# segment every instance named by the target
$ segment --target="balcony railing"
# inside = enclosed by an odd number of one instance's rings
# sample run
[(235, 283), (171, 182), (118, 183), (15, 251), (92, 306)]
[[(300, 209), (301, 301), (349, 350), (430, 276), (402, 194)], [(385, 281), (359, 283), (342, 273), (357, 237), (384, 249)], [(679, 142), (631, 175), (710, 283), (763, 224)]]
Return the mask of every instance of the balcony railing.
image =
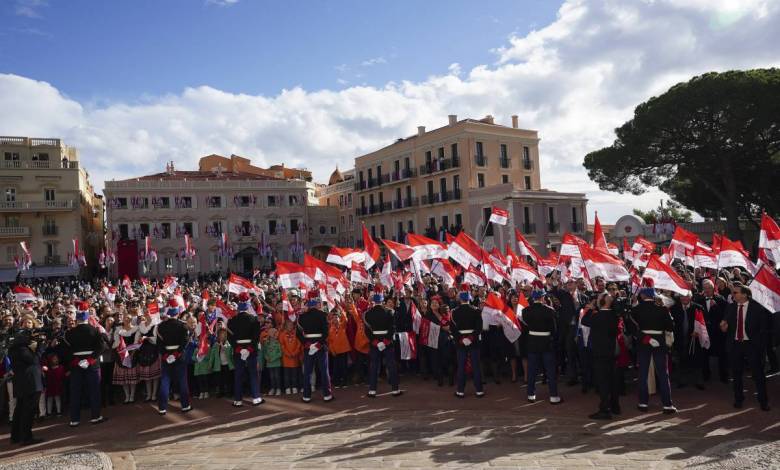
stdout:
[(60, 200), (56, 201), (24, 201), (4, 202), (0, 202), (0, 211), (8, 211), (45, 210), (72, 210), (77, 204), (72, 200)]
[(524, 159), (522, 163), (523, 169), (528, 170), (534, 169), (533, 168), (533, 161), (531, 160)]
[(434, 160), (421, 165), (419, 169), (420, 175), (424, 175), (438, 172), (460, 167), (460, 161), (458, 157), (448, 158), (449, 159)]
[(583, 230), (583, 223), (581, 222), (575, 222), (571, 223), (571, 231), (577, 233), (582, 232)]
[(560, 223), (556, 222), (549, 222), (548, 225), (548, 232), (551, 233), (559, 233), (560, 229)]
[(28, 169), (79, 169), (78, 161), (74, 161), (62, 160), (63, 161), (53, 160), (3, 160), (0, 164), (0, 168), (9, 169), (19, 169), (23, 168)]
[(358, 216), (364, 216), (368, 214), (368, 207), (357, 207), (359, 208), (355, 208), (355, 214)]
[(13, 227), (0, 227), (0, 237), (26, 237), (30, 236), (30, 231), (29, 227), (19, 226)]
[(508, 158), (499, 158), (500, 168), (505, 169), (511, 168), (511, 160)]
[(478, 166), (482, 167), (487, 166), (488, 159), (487, 156), (483, 155), (476, 155), (475, 158), (475, 164)]
[(45, 256), (44, 259), (44, 264), (47, 265), (57, 265), (61, 264), (59, 255), (54, 255), (50, 256)]
[(417, 173), (415, 169), (408, 168), (402, 169), (396, 173), (395, 171), (391, 173), (391, 177), (390, 181), (393, 182), (402, 180), (416, 176)]
[(56, 236), (58, 233), (58, 227), (55, 225), (43, 225), (42, 228), (42, 234), (45, 236)]
[(532, 234), (536, 233), (536, 224), (534, 223), (523, 223), (522, 226), (522, 232), (525, 234)]
[(406, 209), (404, 208), (414, 207), (419, 205), (419, 198), (405, 198), (403, 199), (394, 201), (393, 205), (393, 209), (395, 210)]

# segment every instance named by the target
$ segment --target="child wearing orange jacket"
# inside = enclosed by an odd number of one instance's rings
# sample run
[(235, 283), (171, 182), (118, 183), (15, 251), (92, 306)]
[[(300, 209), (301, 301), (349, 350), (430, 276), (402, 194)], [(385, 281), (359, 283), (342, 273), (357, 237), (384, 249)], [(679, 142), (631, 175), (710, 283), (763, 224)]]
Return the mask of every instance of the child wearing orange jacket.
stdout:
[(278, 336), (278, 340), (280, 344), (282, 352), (283, 382), (285, 387), (285, 394), (298, 394), (300, 379), (299, 381), (303, 349), (301, 342), (296, 335), (295, 326), (293, 322), (285, 320), (283, 330)]
[(332, 374), (333, 384), (337, 389), (346, 386), (346, 378), (348, 353), (352, 350), (347, 333), (347, 318), (343, 311), (338, 307), (329, 313), (329, 323), (328, 346), (329, 351), (332, 357)]

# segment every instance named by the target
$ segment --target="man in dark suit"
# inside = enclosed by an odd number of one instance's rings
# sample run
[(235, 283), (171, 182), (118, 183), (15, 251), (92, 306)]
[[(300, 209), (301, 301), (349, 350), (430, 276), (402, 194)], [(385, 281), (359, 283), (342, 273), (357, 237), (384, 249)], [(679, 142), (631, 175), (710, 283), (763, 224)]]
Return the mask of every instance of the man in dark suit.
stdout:
[(569, 279), (565, 284), (565, 288), (556, 288), (550, 292), (559, 300), (560, 305), (557, 309), (558, 317), (558, 343), (557, 347), (559, 363), (563, 369), (565, 367), (569, 385), (577, 385), (579, 372), (578, 361), (578, 351), (576, 341), (577, 329), (576, 325), (580, 310), (587, 300), (577, 289), (577, 282), (573, 279)]
[(704, 317), (704, 310), (702, 306), (693, 302), (690, 296), (681, 296), (671, 309), (672, 317), (674, 321), (674, 342), (673, 347), (678, 360), (679, 366), (675, 372), (679, 389), (684, 387), (693, 375), (697, 389), (703, 390), (704, 368), (706, 357), (706, 351), (694, 335), (696, 312), (700, 311)]
[(711, 344), (708, 353), (708, 357), (705, 361), (703, 373), (705, 381), (709, 381), (711, 375), (710, 366), (710, 358), (715, 357), (718, 361), (718, 370), (721, 383), (729, 383), (729, 363), (728, 356), (726, 352), (726, 334), (720, 330), (720, 323), (723, 319), (726, 308), (728, 304), (726, 300), (715, 291), (715, 286), (711, 280), (706, 279), (702, 281), (702, 293), (694, 299), (694, 302), (699, 304), (704, 308), (705, 320)]
[(11, 436), (11, 443), (20, 443), (24, 445), (28, 445), (40, 443), (42, 439), (34, 439), (32, 433), (33, 419), (42, 389), (42, 380), (36, 352), (38, 344), (31, 336), (31, 330), (22, 330), (11, 339), (8, 353), (14, 373), (13, 378), (13, 391), (17, 401), (12, 423)]
[(720, 325), (721, 329), (726, 335), (727, 350), (731, 360), (734, 396), (734, 408), (741, 408), (744, 400), (743, 383), (744, 364), (747, 360), (756, 388), (757, 396), (762, 410), (770, 411), (766, 386), (766, 378), (764, 370), (764, 360), (769, 331), (769, 312), (752, 298), (751, 290), (747, 286), (739, 285), (734, 287), (732, 294), (736, 302), (727, 306), (724, 319)]
[(614, 298), (610, 295), (605, 293), (600, 295), (597, 301), (598, 311), (583, 317), (582, 325), (590, 328), (590, 341), (593, 360), (592, 364), (594, 375), (594, 381), (600, 397), (599, 411), (588, 416), (592, 419), (611, 419), (613, 414), (620, 414), (619, 395), (619, 388), (615, 373), (615, 355), (618, 330), (618, 317), (612, 306)]

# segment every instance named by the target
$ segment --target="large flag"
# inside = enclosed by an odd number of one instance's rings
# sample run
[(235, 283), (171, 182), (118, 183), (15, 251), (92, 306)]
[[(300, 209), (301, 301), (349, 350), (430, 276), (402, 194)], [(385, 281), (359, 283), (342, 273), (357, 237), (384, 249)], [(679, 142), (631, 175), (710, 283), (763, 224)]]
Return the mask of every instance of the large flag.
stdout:
[(226, 325), (228, 320), (236, 315), (236, 311), (226, 304), (220, 299), (218, 298), (215, 303), (217, 310), (216, 308), (217, 313), (217, 317), (223, 319)]
[(169, 294), (173, 294), (178, 286), (177, 278), (172, 276), (166, 276), (164, 279), (163, 285), (163, 289)]
[(38, 300), (33, 291), (30, 287), (16, 285), (13, 289), (13, 291), (16, 302), (22, 303), (25, 302), (32, 302)]
[(354, 283), (358, 283), (369, 284), (371, 280), (365, 267), (362, 263), (353, 262), (351, 268), (350, 281)]
[(509, 281), (510, 279), (506, 274), (505, 270), (495, 265), (489, 258), (485, 258), (482, 267), (484, 274), (487, 279), (500, 284), (504, 281)]
[(559, 255), (555, 252), (550, 252), (547, 258), (538, 258), (537, 263), (537, 267), (540, 277), (545, 277), (549, 274), (556, 270), (559, 263)]
[(762, 259), (765, 263), (772, 260), (776, 265), (780, 265), (780, 228), (776, 222), (764, 212), (762, 215), (758, 247), (759, 249), (759, 259)]
[(482, 250), (478, 243), (462, 231), (456, 237), (449, 246), (448, 251), (448, 256), (454, 260), (464, 268), (468, 269), (471, 266), (475, 266), (483, 263), (482, 254)]
[(529, 284), (539, 277), (534, 268), (519, 258), (512, 259), (511, 270), (511, 278), (514, 283), (521, 283), (519, 284), (529, 283)]
[(364, 263), (366, 269), (371, 269), (378, 260), (380, 256), (380, 249), (376, 242), (372, 238), (369, 233), (364, 222), (362, 225), (362, 234), (365, 256)]
[(586, 247), (580, 247), (585, 267), (590, 278), (601, 277), (606, 281), (625, 282), (630, 279), (630, 275), (623, 262), (618, 258), (608, 253)]
[(414, 334), (409, 332), (402, 332), (397, 334), (397, 337), (399, 345), (400, 359), (403, 360), (411, 360), (415, 358), (417, 354), (416, 351), (416, 346), (414, 336)]
[(390, 260), (389, 253), (385, 258), (380, 274), (380, 281), (382, 285), (388, 288), (393, 285), (392, 278), (392, 264)]
[(419, 333), (421, 324), (423, 318), (418, 309), (415, 302), (412, 302), (410, 312), (413, 324), (413, 330), (416, 334)]
[(480, 286), (485, 286), (486, 282), (485, 274), (477, 270), (473, 267), (468, 267), (464, 272), (463, 283), (471, 285)]
[(441, 326), (425, 318), (423, 318), (420, 325), (419, 336), (418, 334), (419, 344), (422, 345), (427, 346), (433, 349), (438, 349), (438, 342), (441, 329)]
[(297, 288), (302, 284), (308, 288), (314, 287), (315, 282), (316, 272), (316, 268), (312, 267), (308, 267), (292, 262), (276, 261), (276, 272), (280, 286), (287, 289)]
[(706, 349), (710, 349), (710, 340), (704, 317), (703, 311), (700, 309), (696, 309), (694, 313), (695, 313), (694, 333), (698, 333), (698, 341), (702, 348)]
[(686, 281), (675, 272), (674, 269), (665, 263), (656, 255), (651, 255), (650, 259), (645, 269), (642, 279), (652, 281), (652, 285), (656, 288), (668, 290), (675, 292), (681, 295), (691, 295), (691, 292)]
[(458, 269), (451, 264), (448, 260), (444, 259), (432, 261), (431, 273), (440, 276), (444, 285), (448, 287), (454, 286), (458, 274)]
[(634, 253), (630, 246), (629, 246), (628, 242), (626, 238), (623, 238), (623, 258), (627, 261), (633, 261), (634, 257)]
[(329, 265), (325, 262), (317, 258), (312, 256), (307, 253), (304, 253), (304, 259), (303, 266), (305, 267), (314, 268), (315, 272), (315, 280), (319, 282), (327, 282), (327, 273), (332, 269), (338, 269)]
[(533, 247), (521, 233), (516, 227), (515, 229), (515, 237), (518, 244), (518, 253), (522, 256), (528, 256), (532, 258), (536, 264), (538, 263), (541, 257), (540, 256)]
[(507, 225), (509, 214), (507, 210), (496, 207), (492, 207), (491, 215), (488, 222), (493, 223), (500, 225)]
[(392, 254), (401, 262), (407, 261), (416, 254), (415, 249), (405, 244), (396, 242), (391, 240), (381, 239), (381, 241)]
[(673, 237), (670, 243), (670, 253), (671, 259), (678, 259), (685, 260), (686, 256), (686, 250), (693, 250), (695, 246), (699, 243), (699, 237), (693, 233), (686, 230), (679, 226), (677, 226), (673, 235)]
[(343, 248), (332, 246), (326, 260), (329, 263), (340, 265), (346, 267), (351, 267), (353, 262), (364, 263), (366, 257), (365, 252), (359, 249)]
[(775, 274), (771, 268), (766, 265), (762, 265), (749, 285), (752, 293), (752, 298), (769, 310), (773, 314), (780, 312), (780, 278)]
[(490, 292), (487, 296), (483, 309), (483, 317), (488, 317), (491, 324), (496, 324), (500, 325), (510, 343), (516, 341), (519, 337), (521, 332), (519, 323), (515, 314), (496, 293)]
[(583, 246), (589, 247), (589, 244), (584, 240), (578, 237), (567, 232), (563, 235), (560, 250), (560, 255), (569, 256), (573, 258), (581, 258), (582, 256), (579, 248)]
[(693, 263), (694, 267), (707, 268), (718, 270), (718, 254), (713, 250), (707, 250), (698, 244), (694, 249), (693, 254)]
[(733, 241), (724, 236), (720, 239), (720, 247), (718, 255), (718, 268), (725, 267), (732, 267), (737, 266), (742, 267), (754, 274), (755, 272), (755, 266), (739, 241)]
[(432, 259), (446, 259), (448, 256), (448, 251), (444, 244), (430, 238), (421, 235), (410, 233), (407, 235), (408, 246), (414, 250), (414, 257), (421, 260)]
[(594, 228), (593, 241), (593, 249), (600, 252), (605, 253), (609, 253), (609, 248), (598, 217), (598, 213), (596, 211), (595, 216)]
[(230, 274), (228, 281), (228, 293), (239, 294), (243, 292), (252, 293), (257, 293), (257, 287), (250, 281), (242, 277), (235, 274)]
[(637, 255), (645, 252), (652, 253), (656, 250), (656, 245), (653, 243), (638, 235), (634, 240), (632, 247), (632, 251)]

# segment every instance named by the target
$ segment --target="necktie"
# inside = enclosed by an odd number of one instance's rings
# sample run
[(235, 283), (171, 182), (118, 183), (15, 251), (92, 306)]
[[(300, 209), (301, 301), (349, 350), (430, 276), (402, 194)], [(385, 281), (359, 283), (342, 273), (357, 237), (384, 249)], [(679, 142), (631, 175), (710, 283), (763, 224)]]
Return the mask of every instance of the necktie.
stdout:
[(737, 330), (737, 341), (744, 341), (744, 317), (743, 306), (741, 303), (738, 307)]

